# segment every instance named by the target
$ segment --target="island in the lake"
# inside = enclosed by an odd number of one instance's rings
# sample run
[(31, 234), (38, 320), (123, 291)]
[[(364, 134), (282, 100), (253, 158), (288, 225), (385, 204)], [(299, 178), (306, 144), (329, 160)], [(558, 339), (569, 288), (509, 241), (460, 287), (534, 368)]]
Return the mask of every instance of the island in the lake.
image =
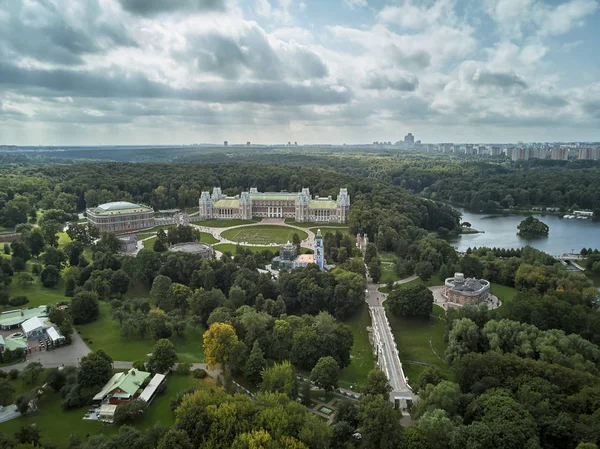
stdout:
[(523, 236), (531, 237), (532, 236), (547, 236), (549, 233), (549, 226), (538, 219), (530, 216), (520, 222), (520, 223), (517, 227), (518, 231), (518, 235)]

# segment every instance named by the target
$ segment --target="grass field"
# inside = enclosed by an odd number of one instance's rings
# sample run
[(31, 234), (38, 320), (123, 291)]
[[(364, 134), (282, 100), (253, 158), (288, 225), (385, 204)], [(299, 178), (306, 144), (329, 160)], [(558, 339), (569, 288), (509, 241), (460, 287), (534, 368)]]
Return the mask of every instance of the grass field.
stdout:
[(253, 224), (259, 222), (259, 220), (251, 220), (229, 219), (213, 219), (209, 220), (194, 222), (194, 224), (201, 226), (220, 228), (249, 224)]
[(386, 284), (390, 282), (399, 280), (400, 278), (395, 271), (394, 264), (388, 263), (381, 263), (381, 278), (379, 282), (383, 284)]
[[(150, 337), (143, 339), (133, 338), (128, 340), (121, 336), (119, 321), (113, 320), (111, 306), (105, 302), (100, 302), (100, 315), (97, 321), (88, 324), (77, 326), (78, 332), (92, 350), (102, 349), (115, 360), (124, 361), (147, 360), (147, 354), (151, 352), (155, 343)], [(204, 362), (203, 338), (204, 328), (188, 326), (183, 336), (172, 336), (171, 340), (176, 348), (179, 360), (193, 362)]]
[(220, 235), (227, 239), (236, 242), (242, 242), (254, 244), (266, 244), (273, 243), (282, 244), (292, 240), (295, 233), (302, 241), (308, 237), (307, 233), (299, 230), (284, 226), (271, 225), (262, 225), (260, 226), (249, 226), (227, 230)]
[(420, 374), (428, 365), (437, 365), (447, 375), (452, 378), (452, 371), (443, 359), (447, 344), (444, 341), (444, 311), (441, 307), (434, 305), (433, 312), (429, 319), (413, 319), (398, 317), (387, 310), (387, 314), (397, 345), (405, 374), (408, 378), (409, 383), (412, 387), (417, 381)]
[(371, 321), (367, 305), (363, 304), (360, 309), (355, 315), (344, 322), (352, 329), (354, 340), (353, 346), (351, 352), (351, 361), (350, 365), (341, 371), (339, 385), (344, 388), (349, 388), (352, 386), (356, 389), (363, 385), (370, 370), (374, 369), (374, 363), (373, 350), (368, 335), (367, 327), (371, 326)]
[(200, 241), (205, 243), (212, 244), (217, 243), (220, 241), (219, 240), (215, 238), (212, 234), (204, 232), (200, 232)]
[[(35, 279), (32, 284), (24, 287), (18, 284), (17, 280), (14, 278), (9, 287), (9, 294), (11, 298), (17, 296), (26, 296), (30, 302), (23, 306), (27, 308), (32, 307), (37, 307), (43, 305), (54, 304), (67, 299), (64, 295), (64, 279), (60, 280), (56, 287), (50, 288), (43, 287), (38, 276), (31, 276)], [(9, 305), (8, 309), (14, 309), (15, 307)]]
[(156, 241), (157, 237), (155, 236), (154, 236), (143, 242), (142, 243), (144, 249), (152, 249), (155, 241)]
[[(34, 424), (39, 429), (42, 442), (50, 442), (59, 447), (67, 447), (69, 443), (69, 436), (74, 433), (78, 433), (84, 441), (87, 434), (98, 434), (113, 435), (119, 431), (120, 426), (82, 419), (89, 406), (82, 407), (71, 411), (64, 411), (60, 405), (62, 400), (59, 393), (48, 391), (40, 400), (39, 404), (40, 408), (38, 412), (17, 418), (0, 424), (0, 432), (10, 437), (23, 426)], [(157, 396), (151, 404), (141, 421), (133, 424), (133, 427), (140, 429), (151, 427), (159, 423), (165, 427), (173, 427), (175, 420), (174, 414), (170, 409), (170, 401), (176, 398), (179, 393), (203, 382), (213, 383), (212, 379), (197, 380), (189, 376), (184, 376), (172, 374), (167, 377), (167, 390), (163, 395)]]
[(0, 226), (0, 234), (9, 234), (14, 233), (14, 227), (8, 227)]
[(517, 289), (499, 284), (491, 283), (490, 290), (492, 294), (498, 297), (503, 305), (509, 302), (514, 298), (517, 293)]
[[(219, 244), (212, 246), (216, 251), (220, 251), (224, 253), (229, 251), (232, 255), (236, 255), (236, 249), (238, 245), (232, 244)], [(275, 246), (253, 246), (255, 247), (247, 246), (242, 246), (243, 248), (248, 249), (254, 252), (261, 252), (265, 250), (272, 251), (270, 252), (274, 253), (280, 249)]]

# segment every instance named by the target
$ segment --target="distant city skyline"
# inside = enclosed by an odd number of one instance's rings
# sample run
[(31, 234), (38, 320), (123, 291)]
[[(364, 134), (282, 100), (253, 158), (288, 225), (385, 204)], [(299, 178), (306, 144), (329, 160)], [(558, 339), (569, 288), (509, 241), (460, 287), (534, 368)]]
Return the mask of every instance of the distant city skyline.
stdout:
[(229, 146), (248, 142), (316, 144), (369, 143), (376, 141), (402, 141), (411, 132), (415, 141), (481, 143), (600, 141), (600, 58), (595, 56), (600, 38), (600, 0), (390, 0), (173, 0), (165, 1), (105, 0), (59, 0), (7, 0), (0, 3), (0, 145), (140, 145), (228, 141)]

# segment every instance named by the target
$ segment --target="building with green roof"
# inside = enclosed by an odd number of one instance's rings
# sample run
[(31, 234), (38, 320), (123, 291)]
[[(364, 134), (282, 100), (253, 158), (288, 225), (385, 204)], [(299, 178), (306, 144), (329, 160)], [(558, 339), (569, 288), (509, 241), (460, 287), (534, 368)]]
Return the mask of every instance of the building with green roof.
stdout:
[(129, 371), (122, 373), (116, 373), (107, 383), (100, 392), (94, 396), (93, 401), (97, 403), (109, 403), (115, 405), (125, 402), (129, 402), (137, 398), (142, 393), (145, 381), (150, 377), (150, 373), (131, 368)]
[(244, 192), (240, 195), (231, 197), (223, 194), (221, 188), (215, 187), (211, 195), (208, 191), (202, 192), (199, 202), (200, 218), (204, 220), (211, 219), (239, 219), (248, 220), (254, 217), (261, 218), (292, 218), (300, 222), (347, 223), (350, 198), (346, 188), (341, 188), (336, 201), (331, 197), (312, 197), (308, 188), (303, 188), (301, 192), (294, 193), (284, 192), (260, 192), (255, 188), (251, 188), (249, 192)]
[(0, 329), (7, 330), (20, 327), (22, 323), (32, 318), (37, 317), (44, 321), (47, 316), (47, 306), (41, 306), (36, 308), (20, 309), (4, 312), (0, 316)]
[(90, 207), (86, 211), (89, 224), (98, 228), (101, 232), (124, 233), (133, 232), (154, 227), (155, 223), (154, 216), (154, 210), (149, 207), (125, 201), (119, 201), (102, 204), (96, 207)]

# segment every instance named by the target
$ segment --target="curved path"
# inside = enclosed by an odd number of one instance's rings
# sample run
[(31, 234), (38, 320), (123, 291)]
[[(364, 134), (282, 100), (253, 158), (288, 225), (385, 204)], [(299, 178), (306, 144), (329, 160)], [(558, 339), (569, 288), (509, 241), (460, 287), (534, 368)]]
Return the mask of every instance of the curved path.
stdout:
[(253, 247), (278, 247), (282, 245), (276, 243), (266, 244), (256, 244), (233, 241), (222, 236), (222, 233), (228, 230), (252, 226), (283, 226), (298, 230), (305, 233), (309, 236), (300, 243), (303, 248), (314, 249), (314, 244), (315, 234), (309, 228), (305, 228), (290, 224), (284, 222), (284, 219), (266, 218), (257, 223), (245, 224), (226, 227), (221, 228), (198, 225), (191, 223), (191, 225), (202, 232), (210, 233), (215, 238), (220, 241), (213, 245), (217, 245), (223, 243)]

